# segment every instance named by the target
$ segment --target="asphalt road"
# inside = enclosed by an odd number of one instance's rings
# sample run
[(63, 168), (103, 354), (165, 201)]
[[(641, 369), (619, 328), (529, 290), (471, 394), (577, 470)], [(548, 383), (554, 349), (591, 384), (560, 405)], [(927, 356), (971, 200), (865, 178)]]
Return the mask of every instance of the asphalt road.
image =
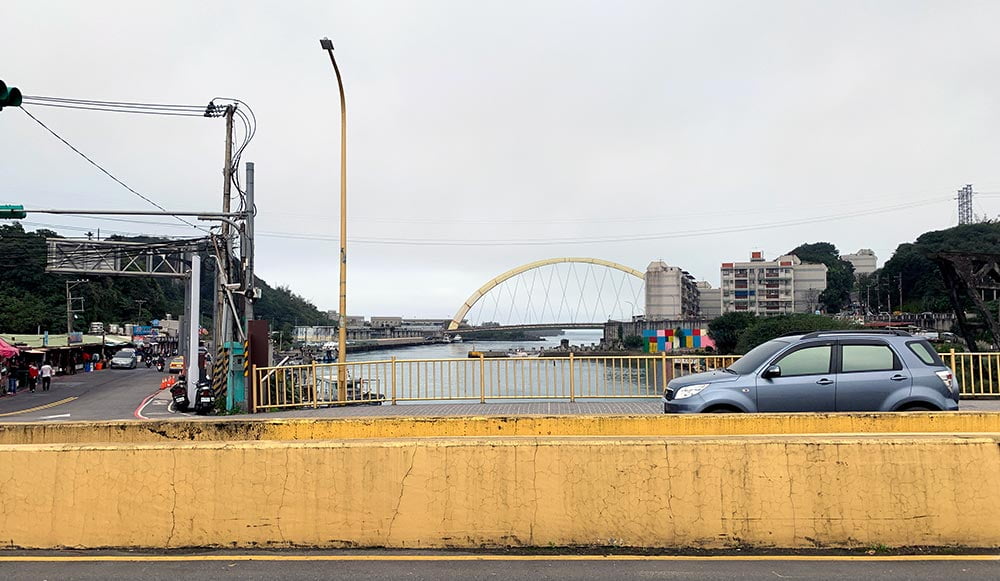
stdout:
[(42, 392), (39, 386), (33, 394), (25, 388), (19, 389), (17, 395), (0, 397), (0, 422), (53, 421), (136, 419), (135, 412), (144, 399), (159, 390), (160, 380), (165, 375), (141, 365), (135, 369), (114, 369), (54, 377), (49, 392)]
[(79, 561), (70, 556), (68, 561), (2, 562), (11, 559), (6, 554), (0, 558), (4, 578), (10, 580), (101, 580), (115, 578), (142, 580), (214, 580), (218, 579), (271, 580), (341, 579), (364, 580), (410, 579), (415, 580), (532, 579), (570, 580), (677, 579), (708, 581), (798, 579), (940, 580), (993, 579), (1000, 577), (1000, 556), (968, 556), (945, 560), (893, 560), (851, 557), (837, 560), (768, 557), (757, 559), (642, 557), (561, 557), (453, 556), (437, 554), (419, 560), (396, 554), (339, 555), (331, 559), (321, 554), (303, 553), (298, 555), (282, 554), (277, 558), (264, 556), (262, 560), (248, 560), (245, 556), (214, 554), (207, 556), (178, 556), (178, 560), (163, 561), (134, 556), (125, 557), (130, 561)]

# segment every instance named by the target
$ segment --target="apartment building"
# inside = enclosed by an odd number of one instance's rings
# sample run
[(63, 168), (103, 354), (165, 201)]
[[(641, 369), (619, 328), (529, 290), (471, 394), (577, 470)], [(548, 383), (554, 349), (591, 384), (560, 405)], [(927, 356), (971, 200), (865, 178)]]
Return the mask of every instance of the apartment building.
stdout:
[(804, 263), (795, 255), (785, 255), (771, 261), (764, 260), (762, 252), (753, 251), (749, 262), (735, 262), (723, 263), (721, 267), (721, 306), (723, 312), (749, 312), (760, 315), (770, 315), (814, 312), (819, 306), (818, 296), (826, 287), (827, 266), (821, 264)]
[(877, 268), (877, 257), (872, 249), (861, 249), (856, 252), (857, 253), (842, 255), (840, 259), (850, 262), (854, 267), (855, 275), (870, 274), (874, 272)]
[(713, 288), (709, 282), (705, 281), (699, 281), (695, 283), (699, 293), (699, 302), (700, 316), (709, 320), (722, 315), (722, 299), (721, 288)]
[(655, 261), (650, 263), (646, 270), (645, 277), (645, 308), (644, 313), (647, 320), (657, 320), (680, 319), (698, 316), (699, 312), (699, 292), (692, 275), (678, 267), (668, 265), (662, 261)]

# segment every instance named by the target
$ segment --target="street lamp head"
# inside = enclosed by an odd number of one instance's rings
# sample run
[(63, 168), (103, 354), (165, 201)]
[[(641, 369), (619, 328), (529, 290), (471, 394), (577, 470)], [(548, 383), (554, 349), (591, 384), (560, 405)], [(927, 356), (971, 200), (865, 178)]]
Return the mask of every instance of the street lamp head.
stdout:
[(320, 40), (322, 50), (328, 50), (332, 51), (334, 48), (332, 41), (325, 37)]

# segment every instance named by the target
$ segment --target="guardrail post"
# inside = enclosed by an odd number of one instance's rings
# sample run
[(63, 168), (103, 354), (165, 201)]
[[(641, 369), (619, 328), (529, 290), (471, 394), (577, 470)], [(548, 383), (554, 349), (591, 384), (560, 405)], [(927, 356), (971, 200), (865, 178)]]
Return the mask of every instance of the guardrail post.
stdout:
[(662, 389), (665, 394), (666, 387), (669, 382), (671, 378), (667, 375), (667, 363), (666, 350), (660, 352), (661, 356), (661, 362), (662, 384)]
[(575, 402), (575, 376), (574, 353), (570, 351), (569, 356), (569, 382), (570, 398), (570, 402)]
[(311, 363), (311, 368), (313, 388), (313, 407), (314, 409), (318, 408), (318, 386), (317, 367), (314, 359)]
[(949, 352), (949, 366), (959, 386), (959, 391), (960, 395), (965, 391), (965, 387), (962, 380), (963, 379), (958, 370), (956, 366), (956, 352), (954, 348), (951, 348)]
[(250, 386), (253, 396), (251, 403), (250, 413), (257, 413), (258, 403), (260, 401), (259, 380), (256, 365), (252, 363), (251, 368), (251, 386)]
[(485, 403), (485, 356), (481, 351), (479, 354), (480, 370), (480, 403), (483, 404)]
[(397, 405), (397, 398), (396, 391), (397, 387), (396, 382), (397, 375), (396, 366), (396, 358), (394, 355), (391, 359), (391, 405)]

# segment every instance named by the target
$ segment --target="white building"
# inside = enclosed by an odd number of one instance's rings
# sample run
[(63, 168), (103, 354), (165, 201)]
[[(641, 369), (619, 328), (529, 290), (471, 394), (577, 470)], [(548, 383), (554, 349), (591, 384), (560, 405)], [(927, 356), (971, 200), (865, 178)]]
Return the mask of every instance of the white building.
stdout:
[(765, 261), (761, 252), (753, 251), (749, 262), (737, 262), (723, 263), (721, 267), (721, 306), (723, 312), (749, 312), (761, 315), (768, 315), (813, 312), (819, 308), (819, 295), (826, 287), (827, 266), (820, 264), (802, 263), (798, 256), (784, 255), (772, 261)]
[(841, 256), (841, 259), (850, 262), (854, 267), (855, 275), (870, 274), (874, 272), (877, 268), (877, 257), (872, 249), (861, 249), (854, 253)]
[(699, 305), (701, 317), (711, 319), (718, 317), (722, 314), (722, 288), (713, 288), (709, 282), (705, 281), (699, 281), (695, 283), (699, 293)]
[(644, 313), (647, 320), (675, 320), (698, 316), (699, 312), (699, 294), (693, 278), (689, 273), (675, 266), (670, 266), (662, 261), (654, 261), (648, 265), (645, 275), (645, 306)]

